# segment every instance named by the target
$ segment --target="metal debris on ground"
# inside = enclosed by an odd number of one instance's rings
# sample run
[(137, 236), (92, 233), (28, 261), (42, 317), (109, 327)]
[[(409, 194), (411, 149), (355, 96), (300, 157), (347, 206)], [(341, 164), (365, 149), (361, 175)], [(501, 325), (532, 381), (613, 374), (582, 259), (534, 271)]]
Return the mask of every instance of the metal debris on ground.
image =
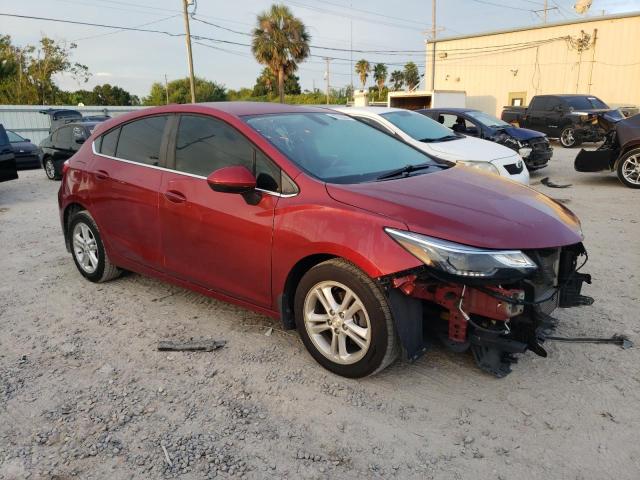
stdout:
[(273, 328), (271, 327), (269, 327), (265, 333), (265, 336), (271, 336), (273, 332)]
[(577, 343), (611, 344), (618, 345), (623, 349), (628, 349), (634, 346), (632, 341), (624, 335), (614, 335), (609, 338), (585, 337), (564, 337), (546, 336), (544, 340)]
[(552, 188), (567, 188), (572, 186), (572, 184), (557, 184), (549, 180), (549, 177), (545, 177), (539, 182), (546, 186)]
[(158, 351), (203, 351), (208, 352), (216, 350), (226, 345), (226, 340), (216, 340), (206, 339), (204, 340), (172, 341), (171, 340), (159, 341), (158, 346)]

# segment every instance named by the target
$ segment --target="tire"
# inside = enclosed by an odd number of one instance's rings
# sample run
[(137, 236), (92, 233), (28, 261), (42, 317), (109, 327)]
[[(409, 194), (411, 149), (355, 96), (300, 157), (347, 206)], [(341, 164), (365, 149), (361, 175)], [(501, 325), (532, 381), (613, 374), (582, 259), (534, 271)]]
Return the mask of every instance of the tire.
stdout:
[(571, 148), (579, 146), (582, 142), (575, 136), (575, 130), (573, 126), (566, 126), (562, 131), (559, 138), (561, 145), (565, 148)]
[(53, 180), (60, 180), (61, 177), (56, 168), (53, 159), (48, 156), (43, 159), (43, 167), (46, 175), (48, 179)]
[(620, 181), (627, 187), (636, 189), (640, 188), (640, 148), (631, 150), (624, 154), (617, 163), (617, 175)]
[(68, 232), (68, 236), (71, 247), (72, 256), (79, 271), (85, 278), (93, 282), (98, 283), (106, 282), (119, 276), (121, 272), (116, 266), (112, 264), (107, 255), (98, 229), (94, 220), (88, 211), (85, 210), (74, 213), (69, 222)]
[[(390, 307), (386, 297), (380, 287), (370, 278), (354, 265), (342, 259), (333, 259), (317, 265), (308, 271), (302, 278), (296, 290), (294, 306), (297, 329), (307, 349), (313, 358), (326, 369), (341, 376), (352, 378), (359, 378), (376, 373), (391, 364), (398, 356), (399, 348)], [(350, 299), (345, 301), (348, 294)]]

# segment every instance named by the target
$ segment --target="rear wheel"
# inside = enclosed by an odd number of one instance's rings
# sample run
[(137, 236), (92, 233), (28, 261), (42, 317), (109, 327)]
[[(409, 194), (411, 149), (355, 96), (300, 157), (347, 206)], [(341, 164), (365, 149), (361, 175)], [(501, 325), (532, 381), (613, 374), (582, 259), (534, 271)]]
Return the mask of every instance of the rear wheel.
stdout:
[(357, 378), (367, 376), (383, 369), (396, 359), (399, 349), (389, 305), (387, 299), (377, 284), (351, 263), (340, 259), (334, 259), (322, 263), (314, 267), (305, 274), (298, 285), (295, 298), (295, 309), (297, 329), (306, 347), (315, 360), (330, 371), (346, 377)]
[(560, 135), (560, 142), (563, 147), (568, 148), (577, 147), (581, 142), (576, 136), (575, 129), (571, 126), (565, 127), (562, 131)]
[(640, 148), (629, 151), (623, 155), (618, 163), (617, 170), (617, 175), (620, 180), (625, 186), (636, 189), (640, 188)]
[(80, 211), (72, 215), (69, 224), (69, 236), (73, 258), (77, 268), (84, 277), (93, 282), (100, 283), (110, 280), (119, 276), (121, 272), (116, 266), (112, 264), (107, 255), (97, 226), (90, 214), (86, 211)]
[(44, 162), (43, 160), (43, 165), (46, 176), (51, 180), (56, 180), (60, 179), (60, 177), (56, 170), (55, 165), (52, 158), (50, 157), (45, 157)]

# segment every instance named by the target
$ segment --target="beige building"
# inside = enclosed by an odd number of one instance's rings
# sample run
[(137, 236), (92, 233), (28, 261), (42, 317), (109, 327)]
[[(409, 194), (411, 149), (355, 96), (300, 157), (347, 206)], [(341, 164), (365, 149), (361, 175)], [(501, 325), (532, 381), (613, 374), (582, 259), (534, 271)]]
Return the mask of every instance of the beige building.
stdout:
[(640, 105), (640, 11), (630, 14), (587, 18), (577, 21), (541, 25), (533, 28), (506, 30), (471, 36), (462, 36), (438, 39), (435, 50), (435, 84), (431, 88), (431, 75), (432, 43), (427, 44), (425, 84), (431, 90), (456, 90), (467, 91), (467, 106), (499, 115), (504, 105), (527, 105), (531, 98), (536, 94), (582, 93), (595, 95), (611, 106)]

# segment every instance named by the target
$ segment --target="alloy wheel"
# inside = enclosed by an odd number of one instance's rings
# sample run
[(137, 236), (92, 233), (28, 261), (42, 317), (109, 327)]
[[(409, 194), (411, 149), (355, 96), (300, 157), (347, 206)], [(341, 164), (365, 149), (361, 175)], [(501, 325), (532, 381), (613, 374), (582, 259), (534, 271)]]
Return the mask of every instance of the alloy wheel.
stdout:
[(53, 163), (52, 159), (48, 158), (45, 161), (45, 172), (48, 178), (50, 179), (54, 179), (56, 175), (54, 163)]
[(575, 142), (574, 131), (573, 129), (570, 128), (564, 129), (561, 134), (561, 141), (564, 146), (569, 146), (567, 147), (573, 146)]
[(634, 185), (640, 185), (640, 154), (631, 155), (626, 158), (622, 166), (622, 175), (626, 181)]
[(95, 272), (98, 267), (98, 249), (96, 239), (94, 234), (89, 226), (82, 222), (78, 222), (75, 226), (72, 233), (73, 248), (73, 252), (78, 264), (87, 274), (91, 274)]
[(364, 357), (368, 351), (371, 344), (371, 325), (368, 314), (361, 299), (348, 287), (338, 282), (332, 281), (325, 281), (317, 284), (308, 291), (304, 303), (304, 322), (305, 328), (313, 344), (321, 354), (333, 362), (345, 365), (356, 363)]

